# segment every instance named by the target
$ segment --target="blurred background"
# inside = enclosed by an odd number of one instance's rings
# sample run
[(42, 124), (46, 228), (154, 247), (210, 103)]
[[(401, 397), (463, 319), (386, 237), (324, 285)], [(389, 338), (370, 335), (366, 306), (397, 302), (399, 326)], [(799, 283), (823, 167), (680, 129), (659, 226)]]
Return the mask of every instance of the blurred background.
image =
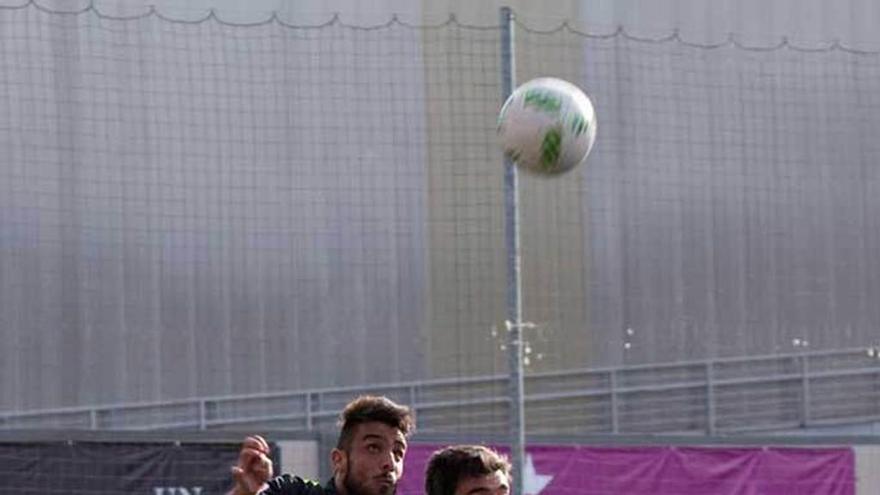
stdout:
[[(416, 408), (422, 437), (497, 442), (508, 429), (503, 165), (494, 135), (502, 94), (500, 2), (73, 1), (1, 2), (0, 7), (0, 400), (0, 428), (10, 441), (71, 437), (86, 431), (216, 432), (214, 440), (262, 429), (308, 441), (331, 430), (341, 406), (358, 393), (384, 393)], [(527, 433), (550, 439), (662, 434), (709, 438), (718, 435), (876, 435), (880, 413), (880, 170), (880, 90), (880, 8), (870, 2), (585, 1), (508, 3), (515, 13), (516, 82), (549, 75), (572, 81), (592, 96), (600, 131), (587, 164), (555, 179), (520, 176), (522, 240)]]

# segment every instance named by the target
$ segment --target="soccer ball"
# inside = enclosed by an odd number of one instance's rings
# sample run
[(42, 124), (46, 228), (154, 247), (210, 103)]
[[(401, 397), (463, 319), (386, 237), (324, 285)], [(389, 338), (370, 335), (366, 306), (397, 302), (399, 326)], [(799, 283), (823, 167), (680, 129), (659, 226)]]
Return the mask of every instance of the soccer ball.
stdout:
[(503, 152), (521, 168), (538, 174), (551, 175), (561, 174), (573, 168), (586, 159), (595, 140), (597, 125), (594, 109), (590, 99), (574, 84), (555, 78), (538, 78), (519, 86), (510, 96), (501, 109), (498, 120), (498, 135)]

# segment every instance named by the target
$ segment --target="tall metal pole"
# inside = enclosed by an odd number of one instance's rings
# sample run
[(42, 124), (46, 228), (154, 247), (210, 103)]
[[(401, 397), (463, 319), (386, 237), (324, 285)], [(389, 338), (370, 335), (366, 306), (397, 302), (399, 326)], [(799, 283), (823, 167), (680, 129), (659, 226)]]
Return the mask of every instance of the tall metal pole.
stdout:
[[(513, 468), (512, 495), (524, 495), (525, 427), (522, 328), (522, 294), (518, 199), (518, 174), (516, 166), (510, 159), (505, 159), (504, 165), (505, 181), (505, 237), (507, 252), (507, 322), (509, 358), (509, 390), (510, 444)], [(501, 7), (500, 12), (501, 38), (502, 104), (513, 91), (515, 83), (514, 18), (512, 10), (508, 7)]]

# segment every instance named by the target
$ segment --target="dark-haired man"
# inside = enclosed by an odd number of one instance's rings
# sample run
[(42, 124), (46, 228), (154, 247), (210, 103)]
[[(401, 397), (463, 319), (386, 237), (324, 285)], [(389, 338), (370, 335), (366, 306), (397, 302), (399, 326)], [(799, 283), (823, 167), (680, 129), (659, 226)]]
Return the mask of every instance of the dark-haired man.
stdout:
[(349, 403), (341, 413), (339, 423), (341, 429), (337, 445), (331, 452), (332, 478), (324, 485), (288, 474), (272, 478), (272, 466), (267, 442), (259, 436), (248, 437), (243, 444), (238, 463), (232, 470), (236, 484), (230, 495), (317, 495), (328, 494), (351, 495), (393, 495), (403, 472), (403, 461), (407, 446), (407, 439), (414, 429), (414, 421), (410, 408), (395, 403), (386, 397), (363, 396)]
[(511, 483), (511, 464), (502, 456), (493, 450), (481, 445), (459, 445), (445, 448), (433, 453), (426, 468), (425, 491), (427, 495), (509, 495)]

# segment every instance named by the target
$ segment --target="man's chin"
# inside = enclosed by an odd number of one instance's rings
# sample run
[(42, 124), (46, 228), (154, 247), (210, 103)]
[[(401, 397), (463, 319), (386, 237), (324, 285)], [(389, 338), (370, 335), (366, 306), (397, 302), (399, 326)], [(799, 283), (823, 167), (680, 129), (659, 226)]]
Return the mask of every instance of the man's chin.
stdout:
[(395, 495), (396, 491), (396, 484), (380, 483), (376, 488), (375, 495)]
[(383, 482), (379, 482), (369, 485), (360, 485), (362, 484), (355, 485), (346, 483), (346, 487), (349, 495), (395, 495), (397, 485)]

